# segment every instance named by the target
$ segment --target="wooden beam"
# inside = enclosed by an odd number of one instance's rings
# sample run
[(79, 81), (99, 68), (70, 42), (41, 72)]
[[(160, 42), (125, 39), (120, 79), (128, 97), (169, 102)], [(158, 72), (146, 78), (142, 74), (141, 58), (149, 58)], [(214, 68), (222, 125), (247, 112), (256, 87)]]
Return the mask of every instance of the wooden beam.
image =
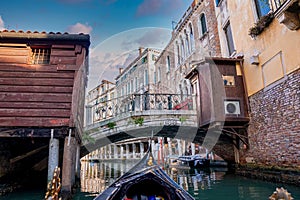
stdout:
[(60, 117), (69, 118), (70, 116), (70, 109), (57, 109), (53, 108), (51, 109), (32, 109), (24, 108), (26, 109), (20, 108), (15, 109), (13, 108), (0, 108), (0, 116), (3, 117)]
[(37, 171), (41, 171), (47, 168), (48, 164), (48, 156), (46, 157), (39, 162), (35, 164), (32, 168), (33, 170)]
[(51, 129), (54, 129), (54, 137), (57, 138), (63, 138), (67, 135), (68, 131), (68, 127), (59, 127), (51, 126), (53, 127), (46, 128), (42, 128), (38, 127), (34, 128), (35, 127), (27, 128), (18, 128), (14, 127), (8, 128), (0, 128), (0, 138), (11, 137), (21, 137), (40, 138), (50, 138), (51, 134)]
[[(10, 108), (19, 109), (23, 108), (24, 109), (28, 108), (37, 109), (66, 109), (70, 110), (71, 106), (71, 103), (52, 102), (51, 103), (47, 102), (1, 102), (0, 104), (0, 108)], [(0, 88), (1, 90), (1, 86)], [(28, 113), (28, 110), (27, 111)]]
[(56, 93), (58, 94), (45, 93), (47, 94), (39, 93), (33, 95), (32, 93), (12, 93), (0, 92), (0, 101), (5, 102), (53, 102), (70, 103), (72, 100), (72, 94)]
[(10, 77), (17, 78), (63, 78), (73, 79), (74, 77), (74, 73), (70, 72), (48, 72), (36, 71), (38, 72), (33, 71), (29, 71), (25, 73), (23, 72), (6, 71), (2, 71), (0, 74), (0, 77), (4, 77), (6, 78)]
[(46, 146), (39, 147), (38, 149), (35, 149), (20, 156), (18, 156), (14, 158), (10, 159), (10, 164), (14, 164), (14, 163), (19, 161), (34, 154), (35, 154), (48, 147), (48, 145), (44, 145)]
[(73, 78), (63, 78), (65, 79), (59, 78), (25, 78), (13, 77), (10, 77), (6, 78), (1, 78), (0, 80), (0, 84), (5, 85), (23, 85), (32, 86), (73, 86)]

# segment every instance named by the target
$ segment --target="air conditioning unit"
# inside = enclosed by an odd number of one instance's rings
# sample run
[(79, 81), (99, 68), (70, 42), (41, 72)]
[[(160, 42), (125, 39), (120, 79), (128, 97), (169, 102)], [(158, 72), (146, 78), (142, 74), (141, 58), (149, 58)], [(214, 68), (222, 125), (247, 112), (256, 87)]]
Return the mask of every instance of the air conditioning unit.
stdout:
[(230, 114), (237, 115), (241, 114), (240, 111), (240, 103), (239, 101), (229, 100), (231, 101), (225, 100), (227, 101), (224, 101), (225, 114)]

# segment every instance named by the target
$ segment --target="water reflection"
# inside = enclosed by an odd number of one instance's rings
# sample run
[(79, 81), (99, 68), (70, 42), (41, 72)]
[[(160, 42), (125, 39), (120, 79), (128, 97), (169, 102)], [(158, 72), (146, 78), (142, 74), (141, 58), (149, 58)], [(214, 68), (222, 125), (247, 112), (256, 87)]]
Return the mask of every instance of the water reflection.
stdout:
[[(81, 165), (81, 191), (89, 193), (96, 195), (102, 192), (119, 177), (129, 170), (137, 161), (127, 161), (101, 162), (97, 163), (93, 162), (83, 161)], [(178, 168), (167, 168), (166, 171), (170, 177), (191, 194), (194, 196), (198, 196), (199, 190), (203, 190), (210, 189), (212, 185), (223, 179), (224, 175), (226, 174), (227, 168), (221, 169), (210, 169), (205, 171), (198, 169)]]
[(103, 162), (93, 162), (83, 161), (81, 164), (81, 191), (84, 192), (98, 194), (102, 192), (119, 177), (121, 176), (131, 168), (136, 162), (137, 161), (121, 161), (117, 160), (119, 161)]

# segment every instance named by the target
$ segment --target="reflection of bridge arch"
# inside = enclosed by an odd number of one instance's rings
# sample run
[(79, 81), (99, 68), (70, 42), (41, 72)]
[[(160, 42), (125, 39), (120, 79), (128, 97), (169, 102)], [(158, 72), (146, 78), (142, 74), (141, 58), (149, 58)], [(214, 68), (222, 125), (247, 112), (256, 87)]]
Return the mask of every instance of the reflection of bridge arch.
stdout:
[[(93, 143), (87, 144), (83, 147), (86, 151), (82, 151), (82, 156), (92, 151), (104, 146), (128, 140), (129, 139), (148, 138), (152, 137), (153, 130), (159, 130), (153, 136), (158, 137), (183, 140), (187, 142), (190, 142), (201, 145), (204, 139), (208, 134), (213, 134), (214, 132), (218, 135), (220, 130), (216, 126), (215, 130), (210, 130), (209, 132), (205, 129), (200, 129), (196, 127), (190, 126), (166, 125), (164, 126), (145, 126), (137, 127), (133, 129), (125, 131), (111, 131), (111, 133), (95, 138), (95, 142)], [(221, 134), (217, 143), (212, 150), (216, 154), (225, 160), (230, 163), (234, 163), (235, 159), (234, 154), (235, 154), (234, 149), (235, 141), (233, 137), (227, 134)], [(190, 132), (194, 132), (196, 133), (194, 138), (188, 137)]]

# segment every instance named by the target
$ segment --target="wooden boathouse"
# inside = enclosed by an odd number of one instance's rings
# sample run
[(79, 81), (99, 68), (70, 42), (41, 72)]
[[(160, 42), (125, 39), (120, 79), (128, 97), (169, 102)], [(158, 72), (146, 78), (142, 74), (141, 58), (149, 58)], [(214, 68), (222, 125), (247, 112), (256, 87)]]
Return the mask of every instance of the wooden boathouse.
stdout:
[(75, 171), (79, 170), (79, 154), (83, 125), (85, 90), (87, 81), (90, 38), (88, 34), (79, 34), (35, 32), (11, 31), (0, 31), (0, 164), (0, 179), (13, 174), (21, 174), (28, 171), (48, 171), (48, 180), (50, 179), (56, 166), (62, 167), (62, 192), (69, 193), (75, 180)]

